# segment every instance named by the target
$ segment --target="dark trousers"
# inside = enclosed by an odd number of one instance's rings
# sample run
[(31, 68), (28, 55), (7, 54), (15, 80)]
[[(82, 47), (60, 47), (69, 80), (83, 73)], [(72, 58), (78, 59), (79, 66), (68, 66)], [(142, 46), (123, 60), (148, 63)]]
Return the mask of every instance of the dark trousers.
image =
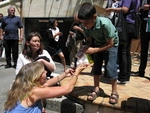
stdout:
[(134, 34), (134, 25), (132, 24), (128, 24), (128, 31), (127, 42), (120, 42), (118, 49), (118, 53), (119, 65), (120, 72), (118, 76), (118, 80), (121, 81), (128, 81), (130, 80), (131, 66), (131, 53), (130, 55), (131, 46), (132, 38)]
[(11, 54), (12, 52), (13, 61), (15, 66), (17, 64), (18, 54), (18, 40), (4, 40), (5, 52), (6, 57), (6, 61), (7, 65), (11, 65)]
[(139, 73), (142, 77), (142, 74), (144, 77), (145, 70), (147, 65), (148, 55), (149, 44), (150, 38), (150, 32), (146, 32), (145, 29), (146, 29), (146, 25), (147, 21), (143, 21), (141, 25), (140, 35), (141, 33), (140, 37), (141, 45), (141, 51), (140, 62)]
[(130, 42), (123, 44), (119, 44), (118, 51), (119, 66), (120, 72), (118, 76), (118, 80), (121, 81), (129, 81), (130, 80), (131, 66), (131, 55), (130, 54), (131, 42), (129, 43)]

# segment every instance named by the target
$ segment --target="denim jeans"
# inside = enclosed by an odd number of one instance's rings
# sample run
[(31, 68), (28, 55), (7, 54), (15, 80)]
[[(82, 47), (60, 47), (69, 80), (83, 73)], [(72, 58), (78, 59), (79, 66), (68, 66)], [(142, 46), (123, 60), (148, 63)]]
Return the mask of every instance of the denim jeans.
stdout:
[(92, 70), (94, 75), (101, 75), (102, 73), (101, 69), (103, 64), (103, 61), (105, 61), (105, 75), (111, 79), (116, 79), (118, 78), (117, 67), (117, 61), (118, 47), (113, 47), (111, 48), (106, 51), (101, 52), (97, 53), (94, 54), (94, 61), (93, 70)]

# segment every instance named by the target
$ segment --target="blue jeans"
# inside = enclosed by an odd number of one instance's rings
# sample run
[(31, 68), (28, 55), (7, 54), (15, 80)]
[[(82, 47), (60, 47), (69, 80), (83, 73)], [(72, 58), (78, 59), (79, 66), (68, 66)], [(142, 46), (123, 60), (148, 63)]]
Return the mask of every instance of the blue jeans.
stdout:
[(105, 61), (105, 75), (111, 79), (116, 79), (118, 78), (117, 67), (117, 59), (118, 47), (113, 47), (107, 50), (108, 51), (99, 52), (94, 54), (94, 63), (92, 71), (94, 75), (101, 75), (102, 73), (101, 68), (102, 70), (103, 61)]

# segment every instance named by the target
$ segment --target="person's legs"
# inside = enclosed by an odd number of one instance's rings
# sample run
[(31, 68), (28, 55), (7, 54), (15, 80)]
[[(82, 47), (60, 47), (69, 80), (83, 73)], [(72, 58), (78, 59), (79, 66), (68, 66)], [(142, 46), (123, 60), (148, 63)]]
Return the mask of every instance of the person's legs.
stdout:
[(117, 88), (117, 79), (112, 79), (114, 80), (111, 80), (112, 87), (112, 91), (109, 101), (110, 104), (114, 104), (118, 103), (119, 93), (118, 95)]
[(112, 89), (112, 94), (117, 94), (117, 79), (113, 79), (112, 81), (111, 79)]
[(120, 82), (121, 83), (125, 83), (126, 79), (127, 71), (127, 61), (126, 52), (126, 48), (127, 44), (125, 43), (123, 44), (119, 44), (118, 51), (118, 56), (119, 64), (119, 68), (120, 70), (118, 79)]
[(99, 92), (100, 90), (100, 75), (94, 75), (94, 85), (95, 89), (94, 90), (95, 92)]
[(3, 44), (1, 39), (0, 42), (0, 58), (2, 56), (3, 46), (2, 47)]
[(117, 61), (118, 47), (113, 47), (109, 49), (106, 54), (107, 54), (107, 56), (105, 60), (106, 70), (107, 73), (110, 78), (112, 87), (111, 95), (109, 101), (110, 104), (116, 104), (118, 102), (119, 94), (118, 96), (117, 85), (118, 74), (117, 71)]
[(12, 50), (13, 60), (14, 64), (13, 67), (16, 68), (17, 61), (18, 57), (18, 40), (13, 40), (12, 43)]
[(87, 99), (92, 101), (96, 99), (97, 97), (98, 95), (99, 97), (100, 91), (100, 82), (99, 84), (100, 80), (100, 75), (102, 74), (101, 70), (103, 62), (103, 52), (98, 53), (94, 54), (94, 63), (92, 71), (93, 75), (94, 83), (94, 88), (91, 92), (91, 93), (88, 94)]
[(61, 59), (62, 65), (63, 63), (64, 71), (66, 71), (66, 62), (65, 57), (63, 53), (64, 52), (61, 52), (58, 54)]
[(7, 64), (6, 64), (5, 68), (10, 68), (12, 66), (11, 63), (11, 41), (7, 40), (4, 40), (5, 47), (5, 51), (6, 61)]
[(145, 73), (145, 70), (147, 65), (148, 53), (149, 43), (150, 37), (150, 33), (148, 33), (144, 31), (145, 29), (143, 28), (146, 28), (146, 23), (143, 23), (141, 26), (141, 39), (140, 37), (141, 43), (141, 50), (140, 61), (139, 72), (139, 76), (143, 77)]
[(131, 52), (130, 54), (131, 50), (131, 45), (132, 39), (133, 38), (129, 37), (126, 49), (126, 53), (127, 63), (127, 71), (126, 75), (127, 73), (126, 77), (126, 81), (129, 81), (130, 80), (131, 68), (132, 63), (131, 58)]

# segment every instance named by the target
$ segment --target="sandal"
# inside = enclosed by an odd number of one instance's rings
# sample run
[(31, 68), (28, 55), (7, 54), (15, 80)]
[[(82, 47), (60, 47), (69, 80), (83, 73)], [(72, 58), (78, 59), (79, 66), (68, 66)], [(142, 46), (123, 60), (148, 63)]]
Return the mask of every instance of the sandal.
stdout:
[[(93, 101), (100, 95), (100, 91), (96, 91), (98, 92), (94, 91), (90, 92), (92, 93), (88, 93), (87, 98), (87, 100), (92, 101)], [(88, 98), (88, 96), (91, 96), (93, 98)]]
[(112, 104), (117, 104), (118, 103), (119, 95), (117, 94), (112, 93), (109, 99), (109, 103)]

